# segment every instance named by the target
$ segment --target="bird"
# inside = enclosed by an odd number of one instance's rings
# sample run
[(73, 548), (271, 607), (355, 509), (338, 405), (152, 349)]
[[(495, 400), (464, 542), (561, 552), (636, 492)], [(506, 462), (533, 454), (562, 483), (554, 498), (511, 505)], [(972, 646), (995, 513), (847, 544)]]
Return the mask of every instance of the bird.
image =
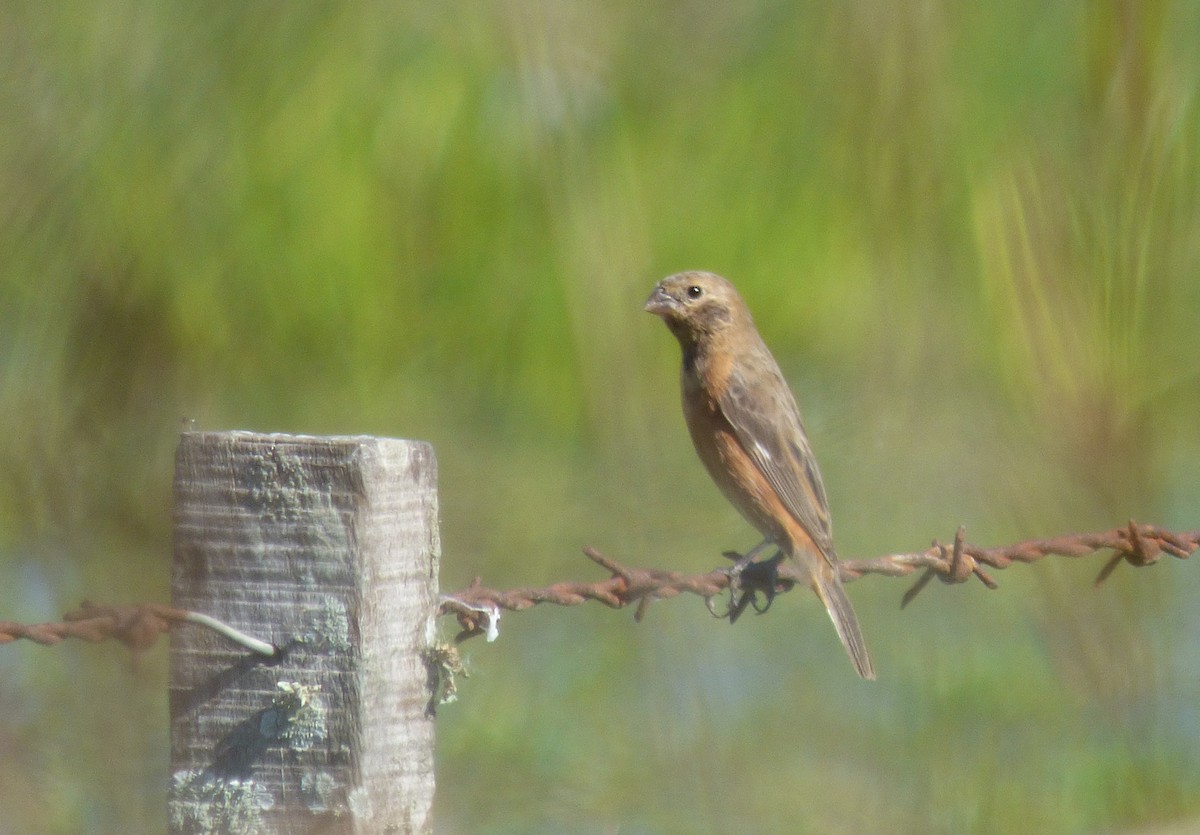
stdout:
[(841, 583), (824, 485), (794, 397), (778, 365), (757, 330), (749, 310), (731, 282), (712, 272), (690, 271), (667, 276), (655, 286), (643, 309), (661, 318), (682, 348), (681, 385), (683, 412), (696, 452), (723, 495), (765, 539), (740, 560), (738, 570), (764, 549), (774, 546), (804, 571), (813, 590), (822, 601), (858, 674), (868, 680), (876, 676), (857, 618)]

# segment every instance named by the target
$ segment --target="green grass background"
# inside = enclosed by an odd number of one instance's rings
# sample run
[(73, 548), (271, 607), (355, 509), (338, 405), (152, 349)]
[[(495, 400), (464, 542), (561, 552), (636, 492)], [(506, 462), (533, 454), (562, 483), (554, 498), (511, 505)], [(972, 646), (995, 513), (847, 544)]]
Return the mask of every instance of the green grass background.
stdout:
[[(715, 269), (737, 282), (798, 395), (824, 473), (843, 556), (918, 550), (963, 524), (981, 545), (1142, 521), (1200, 528), (1200, 6), (1187, 2), (693, 2), (509, 0), (493, 3), (8, 3), (0, 12), (0, 619), (50, 621), (85, 597), (114, 602), (169, 599), (172, 454), (182, 418), (202, 428), (400, 436), (432, 440), (439, 458), (446, 591), (479, 576), (500, 587), (600, 576), (578, 553), (587, 542), (629, 563), (701, 571), (756, 538), (710, 485), (686, 437), (676, 398), (677, 346), (640, 305), (658, 277), (685, 268)], [(1096, 560), (1047, 562), (1002, 573), (1000, 590), (934, 585), (901, 613), (905, 581), (871, 578), (850, 587), (881, 679), (858, 682), (815, 600), (797, 593), (731, 629), (685, 598), (653, 605), (643, 623), (597, 606), (509, 614), (498, 643), (466, 645), (471, 676), (437, 720), (438, 832), (1185, 832), (1200, 826), (1200, 575), (1190, 562), (1121, 571), (1095, 592)], [(0, 647), (0, 832), (153, 832), (164, 828), (167, 775), (166, 646), (131, 664), (121, 646)]]

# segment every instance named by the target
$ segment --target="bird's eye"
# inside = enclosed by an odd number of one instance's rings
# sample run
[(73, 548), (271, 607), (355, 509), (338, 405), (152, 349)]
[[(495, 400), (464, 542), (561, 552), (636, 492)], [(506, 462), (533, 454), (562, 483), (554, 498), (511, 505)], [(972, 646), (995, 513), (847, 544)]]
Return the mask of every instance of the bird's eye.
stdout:
[(687, 288), (687, 296), (692, 299), (697, 299), (701, 296), (703, 292), (701, 287), (696, 285), (692, 285)]

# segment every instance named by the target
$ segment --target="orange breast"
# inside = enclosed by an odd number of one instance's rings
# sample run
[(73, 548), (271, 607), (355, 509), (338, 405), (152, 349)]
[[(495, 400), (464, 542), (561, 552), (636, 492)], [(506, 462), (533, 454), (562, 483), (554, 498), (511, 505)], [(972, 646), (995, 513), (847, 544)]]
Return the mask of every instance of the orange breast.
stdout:
[(743, 446), (714, 399), (695, 377), (685, 374), (683, 382), (683, 411), (697, 453), (720, 490), (741, 515), (764, 536), (772, 538), (786, 553), (793, 554), (800, 549), (816, 554), (822, 553), (811, 537), (792, 515)]
[(735, 433), (715, 402), (701, 391), (695, 390), (689, 393), (685, 387), (684, 402), (685, 416), (696, 451), (714, 481), (725, 496), (756, 529), (786, 548), (793, 538), (789, 530), (790, 515), (764, 476), (739, 442)]

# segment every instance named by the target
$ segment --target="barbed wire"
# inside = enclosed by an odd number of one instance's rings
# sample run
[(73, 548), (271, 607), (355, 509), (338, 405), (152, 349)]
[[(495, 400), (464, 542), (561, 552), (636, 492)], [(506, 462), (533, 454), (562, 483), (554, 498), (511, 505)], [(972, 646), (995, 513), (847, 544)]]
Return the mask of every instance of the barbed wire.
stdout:
[[(485, 587), (478, 576), (466, 589), (442, 597), (439, 613), (455, 615), (461, 628), (457, 643), (480, 634), (495, 639), (501, 610), (520, 611), (542, 603), (571, 606), (593, 600), (615, 609), (637, 604), (635, 619), (640, 621), (650, 603), (686, 593), (702, 596), (717, 617), (736, 617), (749, 601), (757, 606), (756, 595), (762, 592), (767, 600), (807, 580), (802, 571), (788, 560), (776, 564), (773, 571), (743, 571), (730, 594), (743, 593), (725, 612), (717, 612), (711, 602), (731, 587), (731, 571), (720, 567), (703, 575), (625, 566), (590, 546), (583, 548), (584, 555), (608, 571), (610, 578), (593, 582), (559, 582), (546, 587), (498, 590)], [(1179, 533), (1148, 525), (1139, 525), (1131, 520), (1127, 526), (1108, 531), (1022, 541), (1008, 546), (985, 548), (965, 542), (965, 529), (961, 526), (950, 544), (935, 540), (926, 551), (886, 555), (872, 559), (849, 559), (838, 562), (843, 582), (850, 582), (871, 574), (900, 578), (921, 571), (919, 579), (901, 598), (901, 607), (907, 606), (934, 576), (946, 583), (963, 583), (974, 577), (991, 590), (998, 587), (984, 566), (1001, 571), (1015, 563), (1032, 563), (1049, 556), (1079, 558), (1105, 551), (1113, 552), (1094, 582), (1099, 586), (1122, 561), (1139, 568), (1154, 564), (1163, 553), (1183, 560), (1200, 548), (1200, 531)]]
[(137, 654), (149, 649), (157, 639), (178, 624), (189, 623), (207, 628), (258, 654), (270, 657), (281, 651), (271, 644), (249, 636), (218, 620), (203, 614), (153, 603), (107, 606), (84, 601), (78, 609), (64, 615), (63, 621), (28, 625), (9, 621), (0, 621), (0, 645), (23, 639), (46, 645), (54, 645), (68, 638), (74, 638), (96, 643), (111, 639), (120, 641)]
[[(770, 560), (750, 566), (739, 575), (732, 590), (732, 573), (724, 568), (698, 574), (626, 566), (588, 545), (582, 550), (587, 557), (610, 573), (607, 579), (591, 582), (565, 581), (538, 588), (494, 589), (483, 586), (478, 576), (466, 589), (441, 597), (437, 614), (454, 614), (461, 628), (456, 643), (481, 634), (495, 640), (501, 611), (520, 611), (542, 603), (570, 606), (594, 600), (616, 610), (636, 603), (635, 619), (640, 621), (650, 603), (688, 593), (702, 597), (716, 616), (734, 618), (761, 593), (769, 600), (806, 580), (803, 571), (789, 561)], [(1001, 547), (985, 548), (965, 542), (965, 529), (960, 527), (951, 543), (934, 542), (926, 551), (839, 561), (842, 582), (851, 582), (871, 574), (901, 578), (922, 571), (920, 576), (901, 598), (903, 608), (935, 577), (945, 583), (963, 583), (975, 577), (991, 590), (998, 587), (985, 567), (1001, 571), (1015, 563), (1032, 563), (1049, 556), (1079, 558), (1105, 551), (1113, 551), (1094, 582), (1099, 586), (1122, 561), (1139, 568), (1154, 564), (1163, 553), (1184, 560), (1200, 548), (1200, 530), (1180, 533), (1131, 521), (1127, 526), (1108, 531), (1028, 540)], [(23, 639), (50, 646), (69, 638), (95, 642), (118, 640), (135, 652), (145, 652), (161, 636), (183, 622), (205, 627), (262, 656), (279, 656), (280, 648), (245, 634), (207, 615), (153, 603), (106, 606), (86, 601), (76, 610), (65, 614), (62, 621), (29, 625), (0, 620), (0, 645)], [(741, 599), (732, 599), (728, 609), (718, 613), (712, 601), (727, 590)]]

